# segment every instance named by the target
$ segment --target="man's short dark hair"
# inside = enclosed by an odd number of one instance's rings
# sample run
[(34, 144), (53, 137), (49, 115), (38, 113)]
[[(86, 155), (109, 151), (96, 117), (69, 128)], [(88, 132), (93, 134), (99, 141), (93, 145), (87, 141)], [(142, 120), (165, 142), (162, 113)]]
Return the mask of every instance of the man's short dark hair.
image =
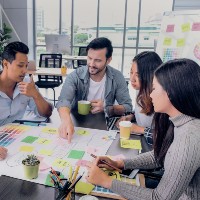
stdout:
[(2, 60), (4, 60), (4, 59), (8, 61), (10, 63), (12, 63), (13, 59), (14, 61), (16, 57), (16, 53), (20, 52), (19, 53), (27, 54), (29, 53), (29, 49), (28, 46), (21, 42), (17, 41), (13, 42), (12, 42), (7, 45), (4, 49), (3, 53), (2, 54)]
[(107, 59), (111, 57), (112, 55), (113, 49), (112, 44), (110, 40), (104, 37), (98, 37), (100, 38), (96, 38), (89, 43), (86, 50), (88, 52), (89, 49), (93, 49), (96, 50), (106, 48), (107, 50), (106, 57)]

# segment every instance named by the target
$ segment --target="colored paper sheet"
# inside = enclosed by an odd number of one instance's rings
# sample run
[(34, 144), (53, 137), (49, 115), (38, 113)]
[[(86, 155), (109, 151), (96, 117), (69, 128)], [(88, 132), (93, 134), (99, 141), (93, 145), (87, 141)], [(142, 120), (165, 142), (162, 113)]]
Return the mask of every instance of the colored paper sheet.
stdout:
[(41, 161), (39, 166), (39, 170), (42, 171), (48, 170), (52, 167), (48, 165), (45, 163), (45, 162)]
[(53, 151), (52, 150), (42, 149), (39, 151), (40, 156), (41, 155), (51, 156), (53, 153)]
[(71, 150), (69, 154), (68, 158), (79, 159), (80, 159), (84, 156), (85, 152), (86, 151), (72, 150)]
[(28, 152), (32, 152), (34, 149), (34, 147), (30, 146), (21, 146), (19, 150), (20, 151)]
[(142, 149), (140, 140), (125, 140), (121, 139), (120, 141), (121, 145), (122, 148), (126, 148), (137, 149)]
[(44, 127), (41, 131), (45, 133), (52, 134), (58, 134), (58, 128), (46, 127)]
[(97, 147), (98, 148), (90, 146), (88, 147), (87, 147), (86, 151), (87, 153), (97, 155), (101, 150), (101, 148)]
[(52, 165), (56, 167), (63, 168), (71, 166), (71, 165), (68, 161), (61, 159), (56, 159), (53, 163)]
[(75, 191), (75, 192), (85, 194), (90, 194), (91, 192), (95, 187), (95, 186), (89, 183), (84, 182), (80, 181), (76, 184)]
[(89, 131), (83, 129), (79, 129), (78, 131), (77, 129), (77, 134), (82, 135), (88, 135), (89, 133)]
[(85, 167), (88, 161), (86, 160), (77, 160), (79, 161), (75, 164), (78, 166), (80, 166)]
[(197, 23), (193, 23), (192, 26), (192, 31), (200, 31), (200, 22), (195, 22)]
[(109, 176), (113, 179), (121, 180), (121, 179), (120, 175), (118, 171), (114, 171), (105, 169), (103, 171)]
[(172, 43), (172, 38), (164, 38), (163, 45), (168, 46), (170, 46)]
[(39, 138), (37, 141), (37, 143), (46, 145), (51, 143), (52, 141), (45, 138)]
[(21, 141), (21, 142), (28, 143), (32, 144), (32, 143), (38, 139), (38, 137), (30, 136), (28, 136)]
[(173, 24), (171, 25), (167, 25), (166, 33), (167, 32), (174, 32), (174, 29), (175, 25)]
[(190, 31), (190, 23), (186, 23), (181, 26), (182, 32), (186, 32)]
[(179, 39), (177, 41), (177, 47), (181, 47), (185, 46), (185, 39), (183, 38)]
[[(54, 185), (54, 184), (50, 176), (50, 174), (47, 175), (44, 185), (45, 183), (46, 186), (50, 186), (53, 187)], [(64, 177), (62, 173), (59, 177), (61, 179), (65, 178)]]

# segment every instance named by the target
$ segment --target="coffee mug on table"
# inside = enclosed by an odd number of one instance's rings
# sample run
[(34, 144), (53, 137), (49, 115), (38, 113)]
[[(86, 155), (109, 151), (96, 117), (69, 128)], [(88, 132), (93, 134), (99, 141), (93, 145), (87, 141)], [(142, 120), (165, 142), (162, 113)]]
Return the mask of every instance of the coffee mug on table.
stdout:
[(91, 102), (90, 101), (82, 100), (80, 101), (78, 101), (78, 113), (82, 115), (86, 115), (89, 114), (89, 113), (91, 109)]
[(132, 123), (129, 121), (121, 121), (119, 122), (120, 132), (120, 138), (123, 139), (129, 139), (130, 137)]

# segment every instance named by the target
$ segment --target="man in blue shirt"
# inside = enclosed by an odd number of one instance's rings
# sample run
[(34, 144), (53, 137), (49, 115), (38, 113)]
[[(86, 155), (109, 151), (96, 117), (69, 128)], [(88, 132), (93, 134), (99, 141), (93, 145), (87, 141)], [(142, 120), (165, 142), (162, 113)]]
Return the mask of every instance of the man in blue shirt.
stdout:
[[(127, 85), (124, 77), (121, 72), (109, 66), (110, 61), (111, 63), (113, 49), (111, 41), (106, 38), (102, 37), (101, 38), (97, 38), (91, 41), (87, 47), (87, 65), (79, 68), (67, 76), (66, 80), (64, 84), (58, 100), (59, 100), (56, 106), (58, 110), (61, 120), (61, 125), (59, 129), (60, 136), (67, 139), (70, 143), (74, 130), (74, 126), (71, 119), (70, 114), (71, 109), (77, 109), (77, 102), (80, 100), (87, 100), (91, 102), (91, 113), (93, 114), (105, 111), (109, 116), (123, 114), (132, 110), (132, 105)], [(119, 105), (114, 105), (116, 100)]]
[[(12, 42), (6, 46), (2, 55), (2, 63), (3, 71), (0, 72), (0, 126), (5, 124), (10, 123), (18, 119), (22, 118), (26, 110), (27, 106), (37, 115), (47, 117), (51, 116), (53, 108), (51, 103), (45, 100), (39, 92), (35, 85), (32, 77), (26, 76), (28, 60), (28, 55), (29, 50), (27, 46), (21, 42)], [(7, 150), (0, 146), (0, 159), (5, 158)]]

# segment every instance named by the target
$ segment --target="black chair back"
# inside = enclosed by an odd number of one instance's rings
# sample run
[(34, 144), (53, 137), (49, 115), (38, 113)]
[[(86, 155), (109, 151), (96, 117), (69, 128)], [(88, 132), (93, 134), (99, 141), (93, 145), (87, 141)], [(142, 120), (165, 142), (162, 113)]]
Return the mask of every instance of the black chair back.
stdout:
[[(78, 56), (87, 56), (86, 47), (79, 47), (79, 49)], [(77, 67), (81, 67), (87, 65), (87, 61), (85, 60), (77, 60)]]

